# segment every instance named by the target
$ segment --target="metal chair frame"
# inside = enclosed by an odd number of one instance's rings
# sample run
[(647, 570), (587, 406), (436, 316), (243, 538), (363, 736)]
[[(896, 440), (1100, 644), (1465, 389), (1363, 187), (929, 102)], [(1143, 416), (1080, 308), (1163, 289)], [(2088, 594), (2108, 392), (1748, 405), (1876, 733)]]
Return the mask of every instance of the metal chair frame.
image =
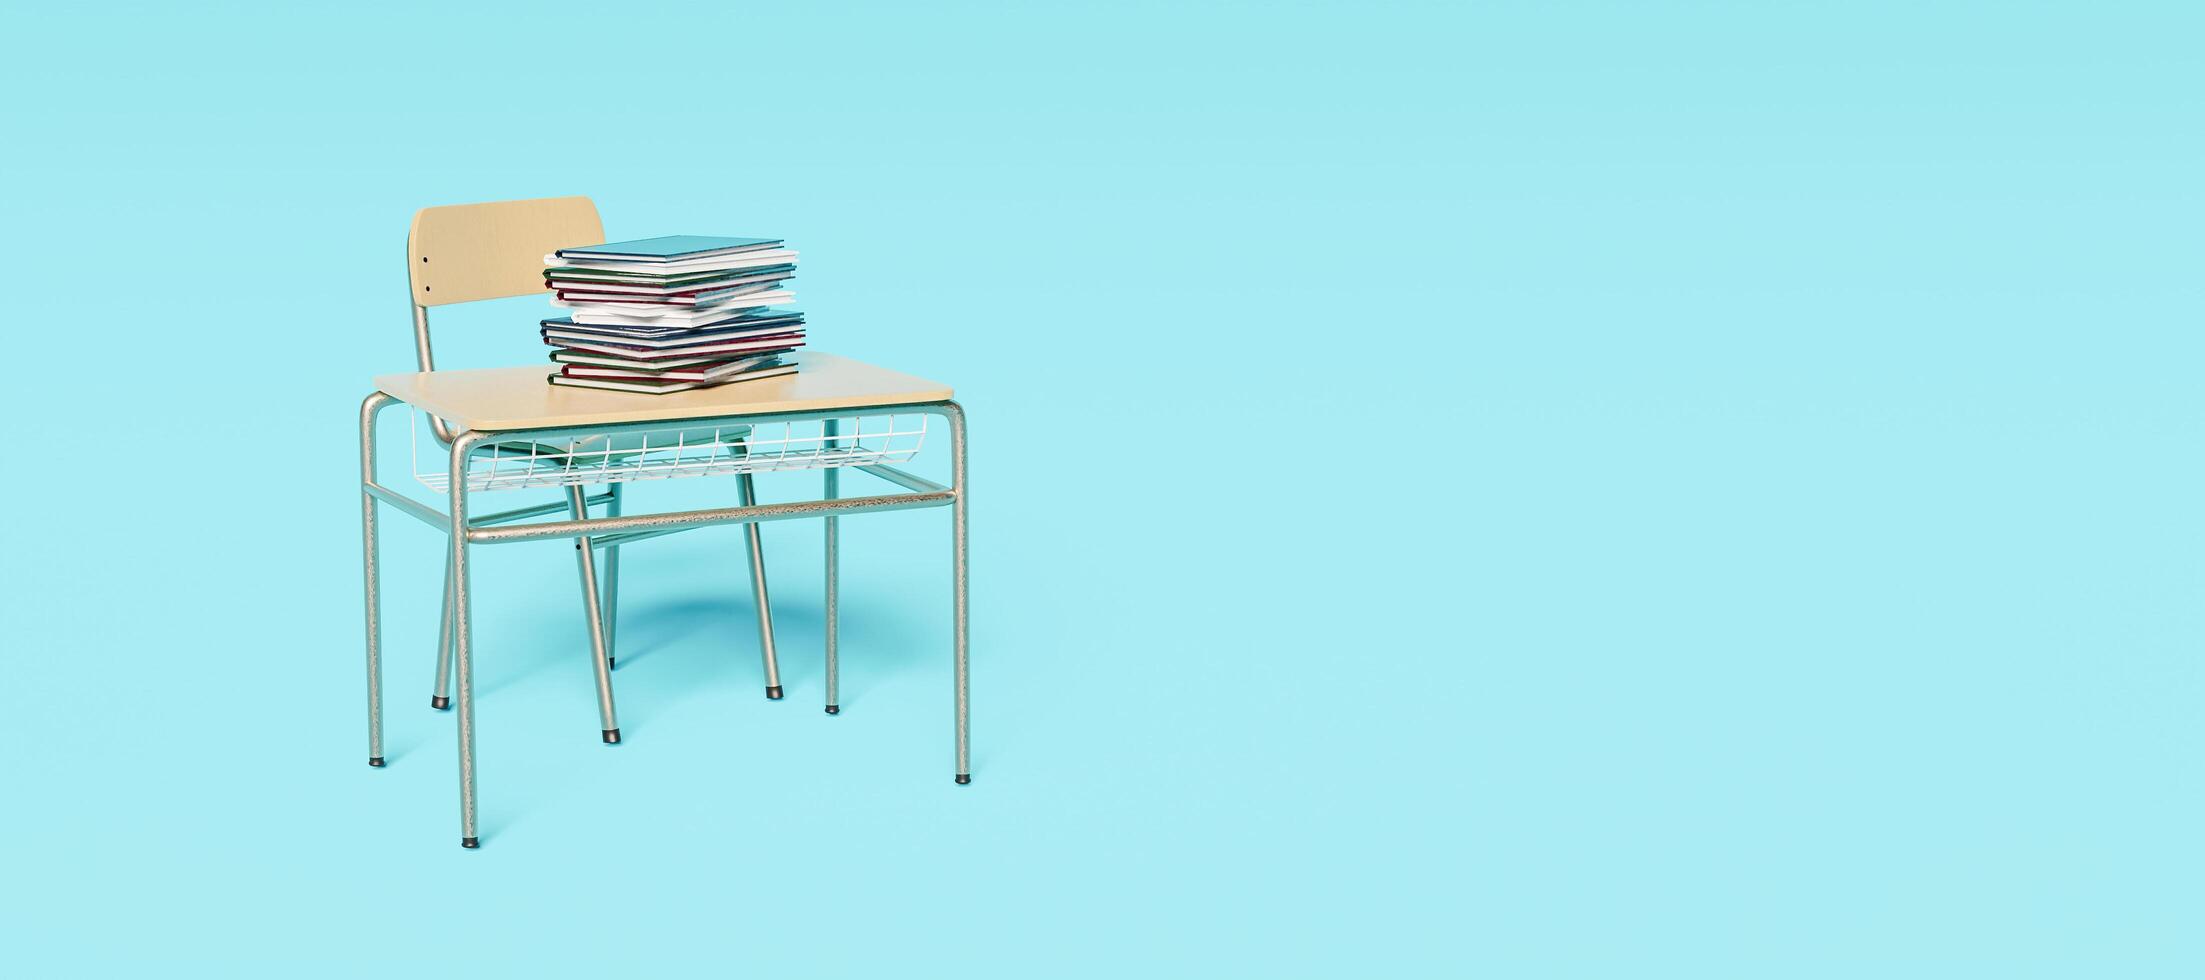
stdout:
[[(603, 241), (602, 224), (593, 201), (580, 197), (423, 209), (407, 236), (407, 263), (414, 343), (419, 371), (435, 371), (428, 307), (548, 292), (538, 277), (530, 279), (528, 288), (516, 290), (508, 277), (468, 275), (463, 299), (440, 302), (421, 280), (433, 244), (424, 240), (422, 218), (428, 214), (481, 216), (458, 227), (472, 238), (498, 240), (533, 267), (540, 256), (558, 248)], [(618, 661), (615, 642), (620, 558), (618, 546), (606, 549), (603, 576), (598, 575), (593, 550), (584, 543), (576, 547), (598, 699), (602, 742), (618, 745), (621, 737), (610, 676)], [(767, 697), (774, 700), (782, 698), (760, 534), (752, 525), (746, 535)], [(451, 655), (450, 603), (451, 577), (447, 568), (432, 708), (448, 710)], [(611, 483), (604, 494), (588, 498), (579, 487), (566, 488), (567, 505), (574, 518), (586, 517), (590, 506), (603, 504), (609, 517), (621, 514), (622, 483)], [(448, 448), (458, 434), (442, 419), (431, 415), (429, 426), (438, 443)], [(746, 504), (756, 496), (751, 474), (740, 474), (739, 493)], [(442, 232), (449, 236), (454, 229), (447, 223)]]

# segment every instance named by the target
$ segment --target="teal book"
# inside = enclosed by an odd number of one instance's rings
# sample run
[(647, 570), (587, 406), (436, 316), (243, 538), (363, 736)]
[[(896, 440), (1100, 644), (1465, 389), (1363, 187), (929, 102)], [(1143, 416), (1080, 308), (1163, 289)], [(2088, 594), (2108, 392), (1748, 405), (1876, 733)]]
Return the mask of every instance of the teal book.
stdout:
[(676, 235), (574, 248), (559, 249), (555, 254), (561, 258), (606, 261), (665, 262), (688, 261), (766, 249), (782, 244), (782, 239), (720, 237), (713, 236)]

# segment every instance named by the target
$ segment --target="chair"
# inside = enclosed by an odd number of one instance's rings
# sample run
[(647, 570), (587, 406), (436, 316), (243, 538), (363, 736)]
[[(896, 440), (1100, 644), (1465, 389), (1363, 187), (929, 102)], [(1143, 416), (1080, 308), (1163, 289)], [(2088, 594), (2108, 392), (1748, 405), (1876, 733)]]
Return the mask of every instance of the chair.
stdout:
[[(557, 249), (605, 241), (598, 210), (588, 198), (579, 196), (425, 208), (416, 213), (408, 238), (407, 260), (417, 362), (421, 372), (435, 371), (428, 312), (433, 307), (547, 292), (541, 257)], [(610, 674), (614, 667), (620, 546), (606, 545), (601, 576), (589, 538), (578, 538), (576, 552), (599, 705), (602, 741), (614, 745), (621, 741)], [(744, 525), (758, 622), (767, 698), (782, 698), (759, 527), (752, 523)], [(433, 708), (446, 711), (451, 705), (453, 575), (447, 558)], [(576, 521), (589, 518), (589, 507), (602, 504), (606, 517), (620, 517), (622, 483), (614, 482), (593, 498), (580, 485), (564, 487), (566, 507)], [(562, 444), (498, 443), (495, 452), (572, 454), (578, 448), (572, 439)], [(439, 444), (447, 448), (463, 433), (433, 414), (429, 426)], [(754, 478), (746, 471), (739, 476), (739, 494), (743, 507), (756, 504)], [(740, 438), (748, 431), (737, 429), (720, 432), (721, 438)], [(526, 508), (539, 515), (555, 508)]]

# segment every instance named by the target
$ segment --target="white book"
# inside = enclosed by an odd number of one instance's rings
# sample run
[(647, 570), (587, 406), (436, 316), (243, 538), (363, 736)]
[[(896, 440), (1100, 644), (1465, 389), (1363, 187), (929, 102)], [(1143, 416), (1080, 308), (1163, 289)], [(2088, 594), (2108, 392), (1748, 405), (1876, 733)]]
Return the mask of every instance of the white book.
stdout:
[(613, 313), (586, 312), (578, 309), (570, 315), (574, 322), (584, 325), (664, 327), (691, 327), (713, 322), (714, 317), (674, 314), (659, 316), (637, 316)]
[(778, 352), (805, 346), (803, 337), (791, 338), (769, 338), (726, 342), (698, 345), (678, 351), (644, 350), (580, 341), (561, 341), (558, 345), (562, 350), (619, 357), (636, 361), (661, 362), (681, 358), (710, 354), (733, 355), (758, 352)]
[(661, 263), (627, 262), (608, 260), (562, 258), (554, 253), (544, 255), (545, 268), (568, 268), (653, 275), (714, 271), (793, 263), (799, 253), (790, 249), (775, 249), (706, 259)]
[(573, 322), (581, 324), (637, 326), (696, 326), (728, 319), (729, 313), (743, 309), (767, 307), (793, 301), (793, 295), (787, 291), (775, 290), (736, 297), (725, 303), (709, 307), (685, 307), (656, 304), (594, 304), (552, 299), (550, 305), (570, 310)]
[(551, 341), (574, 341), (606, 343), (649, 348), (678, 347), (706, 341), (747, 339), (752, 337), (805, 332), (804, 322), (783, 320), (765, 326), (736, 330), (719, 330), (687, 331), (663, 337), (639, 337), (614, 333), (598, 333), (581, 330), (547, 329), (539, 331), (545, 339)]
[(555, 290), (556, 298), (566, 302), (587, 305), (643, 305), (703, 309), (713, 308), (744, 309), (743, 304), (737, 301), (752, 295), (782, 288), (783, 279), (737, 285), (685, 295), (648, 295), (613, 293), (590, 289), (560, 287)]
[(724, 353), (648, 361), (570, 349), (556, 349), (551, 354), (551, 359), (563, 365), (585, 365), (600, 367), (650, 371), (659, 373), (702, 365), (737, 365), (744, 370), (778, 358), (778, 352), (745, 357), (738, 354)]

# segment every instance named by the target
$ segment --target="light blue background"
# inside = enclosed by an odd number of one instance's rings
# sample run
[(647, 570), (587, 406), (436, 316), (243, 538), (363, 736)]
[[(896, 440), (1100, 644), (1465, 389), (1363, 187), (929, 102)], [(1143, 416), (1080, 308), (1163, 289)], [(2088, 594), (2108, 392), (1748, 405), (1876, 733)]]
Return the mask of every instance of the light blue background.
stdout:
[[(2200, 19), (2191, 3), (1484, 3), (1480, 4), (787, 5), (225, 8), (10, 3), (4, 15), (8, 438), (0, 768), (0, 973), (155, 973), (198, 962), (281, 975), (724, 973), (756, 975), (2196, 976), (2199, 899), (2199, 435)], [(844, 715), (821, 714), (818, 526), (767, 529), (789, 699), (763, 701), (734, 528), (637, 546), (627, 561), (618, 693), (628, 745), (599, 745), (568, 547), (486, 549), (477, 578), (484, 849), (458, 849), (450, 716), (428, 710), (439, 538), (395, 515), (386, 526), (389, 769), (364, 767), (354, 411), (371, 375), (408, 368), (399, 241), (418, 206), (572, 193), (594, 195), (615, 238), (679, 232), (786, 235), (805, 252), (800, 294), (818, 346), (954, 382), (973, 419), (975, 785), (951, 785), (946, 514), (930, 510), (846, 522)], [(439, 315), (441, 353), (451, 367), (534, 361), (538, 297)], [(725, 504), (728, 484), (643, 487), (634, 506)], [(765, 481), (768, 500), (814, 493), (815, 475)]]

